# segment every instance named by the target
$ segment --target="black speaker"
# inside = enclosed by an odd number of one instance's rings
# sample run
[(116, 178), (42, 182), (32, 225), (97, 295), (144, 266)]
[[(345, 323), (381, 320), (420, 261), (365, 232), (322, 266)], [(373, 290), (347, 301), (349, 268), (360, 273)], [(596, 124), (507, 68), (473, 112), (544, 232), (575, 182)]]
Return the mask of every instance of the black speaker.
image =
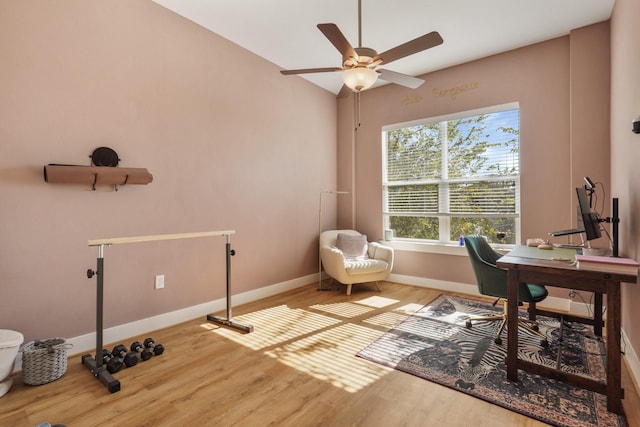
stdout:
[(640, 117), (638, 117), (634, 119), (632, 123), (632, 132), (638, 134), (640, 134)]

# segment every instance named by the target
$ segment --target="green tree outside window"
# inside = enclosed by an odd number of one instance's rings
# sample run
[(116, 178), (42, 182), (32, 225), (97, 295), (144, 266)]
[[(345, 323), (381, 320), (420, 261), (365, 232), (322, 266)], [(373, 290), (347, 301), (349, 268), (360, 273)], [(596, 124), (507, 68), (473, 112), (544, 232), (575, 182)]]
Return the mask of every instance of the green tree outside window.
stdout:
[(449, 243), (457, 242), (461, 235), (480, 233), (486, 236), (491, 243), (515, 244), (519, 239), (519, 108), (511, 108), (477, 115), (456, 117), (450, 119), (385, 130), (383, 136), (385, 155), (383, 178), (385, 228), (393, 229), (396, 238), (425, 240)]

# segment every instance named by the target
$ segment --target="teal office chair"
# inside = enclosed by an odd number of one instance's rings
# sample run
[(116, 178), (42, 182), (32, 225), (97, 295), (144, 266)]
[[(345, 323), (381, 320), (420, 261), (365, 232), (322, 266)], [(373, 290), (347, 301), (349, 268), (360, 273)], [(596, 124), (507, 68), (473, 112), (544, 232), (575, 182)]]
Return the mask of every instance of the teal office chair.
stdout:
[[(502, 343), (501, 335), (506, 325), (507, 317), (507, 271), (496, 267), (496, 261), (503, 256), (493, 250), (484, 237), (477, 235), (463, 237), (465, 244), (477, 282), (480, 294), (497, 298), (493, 305), (495, 306), (502, 298), (504, 302), (504, 312), (500, 315), (467, 319), (466, 327), (471, 328), (474, 321), (501, 321), (500, 327), (493, 342), (499, 345)], [(529, 319), (519, 318), (518, 322), (519, 326), (533, 334), (538, 335), (542, 340), (541, 345), (548, 346), (547, 337), (540, 332), (535, 317), (536, 303), (543, 301), (549, 293), (543, 285), (521, 283), (519, 289), (519, 304), (525, 302), (529, 304)]]

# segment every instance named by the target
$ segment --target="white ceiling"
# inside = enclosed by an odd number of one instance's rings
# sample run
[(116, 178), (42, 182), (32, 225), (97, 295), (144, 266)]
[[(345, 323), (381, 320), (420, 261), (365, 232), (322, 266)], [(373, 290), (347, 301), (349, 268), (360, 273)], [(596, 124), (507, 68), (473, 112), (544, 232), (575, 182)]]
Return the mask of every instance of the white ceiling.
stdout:
[[(568, 34), (570, 30), (609, 19), (616, 0), (362, 0), (362, 45), (382, 52), (432, 31), (438, 31), (445, 42), (441, 45), (385, 65), (386, 69), (415, 76), (472, 60)], [(316, 27), (317, 23), (335, 23), (354, 47), (358, 47), (358, 0), (152, 0), (157, 3), (228, 39), (284, 69), (293, 69), (341, 66), (341, 55)], [(337, 95), (342, 85), (340, 75), (335, 73), (308, 74), (300, 76)], [(290, 79), (297, 76), (281, 76)]]

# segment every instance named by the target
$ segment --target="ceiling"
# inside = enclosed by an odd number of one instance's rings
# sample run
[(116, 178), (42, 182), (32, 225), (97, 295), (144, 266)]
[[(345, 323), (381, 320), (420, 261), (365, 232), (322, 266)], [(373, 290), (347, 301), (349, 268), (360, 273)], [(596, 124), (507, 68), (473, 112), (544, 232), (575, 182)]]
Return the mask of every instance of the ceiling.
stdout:
[[(438, 31), (444, 40), (444, 44), (382, 66), (390, 70), (415, 76), (568, 34), (570, 30), (610, 19), (614, 0), (395, 0), (362, 0), (362, 45), (382, 52), (432, 31)], [(341, 55), (315, 26), (320, 23), (335, 23), (353, 47), (358, 47), (358, 0), (154, 0), (153, 1), (222, 36), (284, 69), (341, 67)], [(300, 75), (305, 79), (335, 94), (339, 93), (342, 83), (339, 72)], [(298, 76), (281, 76), (290, 79)], [(385, 83), (379, 79), (377, 85)]]

